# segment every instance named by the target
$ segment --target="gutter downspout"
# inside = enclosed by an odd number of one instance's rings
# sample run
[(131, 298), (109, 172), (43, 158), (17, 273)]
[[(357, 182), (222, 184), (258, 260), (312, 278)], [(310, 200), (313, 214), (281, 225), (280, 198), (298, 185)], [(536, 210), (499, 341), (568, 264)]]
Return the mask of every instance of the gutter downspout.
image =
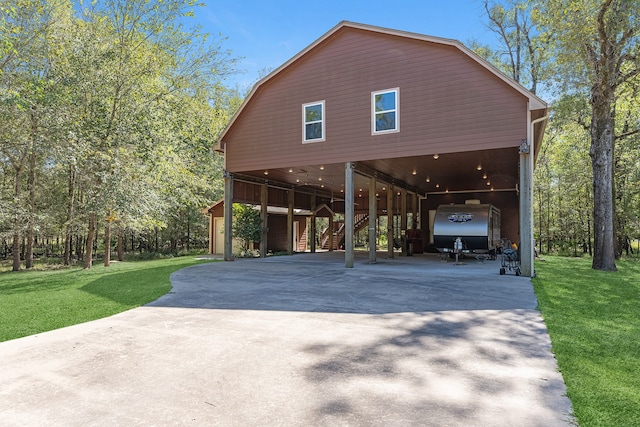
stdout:
[(548, 119), (549, 114), (534, 120), (530, 120), (531, 112), (529, 112), (528, 144), (522, 143), (520, 150), (521, 174), (520, 185), (520, 211), (521, 213), (520, 226), (521, 233), (520, 238), (520, 249), (522, 276), (535, 277), (534, 262), (534, 222), (533, 207), (534, 203), (533, 196), (533, 174), (534, 168), (535, 148), (534, 125)]

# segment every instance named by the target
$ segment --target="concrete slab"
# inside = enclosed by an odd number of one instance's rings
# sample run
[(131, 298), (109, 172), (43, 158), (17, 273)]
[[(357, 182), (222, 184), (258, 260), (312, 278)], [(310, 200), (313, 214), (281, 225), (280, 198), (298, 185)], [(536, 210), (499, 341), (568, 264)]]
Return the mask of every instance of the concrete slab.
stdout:
[(388, 260), (380, 254), (378, 264), (369, 264), (367, 254), (357, 254), (355, 269), (345, 269), (342, 253), (321, 253), (198, 265), (173, 273), (173, 291), (150, 305), (104, 319), (0, 344), (0, 425), (188, 425), (261, 426), (267, 425), (442, 426), (568, 426), (574, 423), (562, 378), (550, 350), (549, 337), (538, 310), (529, 278), (498, 275), (499, 261), (465, 260), (463, 266), (440, 262), (433, 256), (419, 255)]

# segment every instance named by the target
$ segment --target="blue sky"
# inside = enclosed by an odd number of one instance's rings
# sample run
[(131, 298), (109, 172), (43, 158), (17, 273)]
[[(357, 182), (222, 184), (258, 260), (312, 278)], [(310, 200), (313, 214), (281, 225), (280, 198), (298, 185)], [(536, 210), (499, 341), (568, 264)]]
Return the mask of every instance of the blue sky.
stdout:
[(267, 70), (275, 69), (323, 35), (341, 21), (344, 20), (453, 39), (466, 43), (473, 39), (489, 44), (495, 43), (495, 36), (487, 29), (481, 0), (397, 0), (393, 1), (329, 0), (310, 2), (303, 0), (204, 0), (205, 7), (196, 9), (197, 19), (205, 32), (226, 37), (223, 47), (231, 50), (234, 57), (242, 57), (237, 69), (242, 73), (228, 78), (228, 83), (241, 89), (249, 88)]

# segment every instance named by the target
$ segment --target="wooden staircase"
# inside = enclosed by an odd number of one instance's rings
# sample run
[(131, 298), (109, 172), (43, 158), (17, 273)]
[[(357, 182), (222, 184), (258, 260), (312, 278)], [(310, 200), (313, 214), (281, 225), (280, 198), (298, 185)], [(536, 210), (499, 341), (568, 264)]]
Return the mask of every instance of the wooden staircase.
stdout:
[[(369, 214), (367, 213), (365, 214), (356, 214), (354, 217), (354, 235), (369, 225)], [(338, 248), (343, 247), (345, 239), (345, 224), (340, 222), (341, 226), (336, 234), (336, 238), (334, 238), (334, 242), (338, 242)]]

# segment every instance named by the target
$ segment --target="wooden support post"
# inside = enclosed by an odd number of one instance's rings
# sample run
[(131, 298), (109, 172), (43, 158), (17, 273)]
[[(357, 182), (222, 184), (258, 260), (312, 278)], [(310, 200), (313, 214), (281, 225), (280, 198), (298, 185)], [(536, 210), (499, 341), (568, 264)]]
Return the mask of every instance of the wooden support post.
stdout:
[(311, 204), (310, 231), (309, 235), (310, 241), (310, 249), (311, 253), (316, 253), (316, 237), (317, 233), (316, 226), (316, 195), (314, 192), (311, 196)]
[(376, 243), (377, 245), (376, 236), (377, 203), (376, 190), (376, 178), (372, 177), (369, 180), (369, 214), (368, 227), (369, 249), (369, 263), (373, 264), (376, 263)]
[(268, 246), (267, 238), (268, 232), (268, 213), (267, 209), (268, 205), (268, 184), (264, 183), (261, 187), (261, 209), (260, 213), (262, 233), (259, 247), (260, 253), (260, 258), (265, 258), (267, 254)]
[(417, 193), (412, 193), (412, 227), (410, 227), (414, 230), (419, 228), (418, 209), (419, 198)]
[(387, 232), (388, 244), (387, 246), (388, 258), (393, 259), (394, 257), (394, 241), (393, 243), (394, 235), (394, 217), (393, 213), (394, 205), (393, 201), (394, 199), (394, 190), (393, 185), (390, 184), (388, 188), (387, 195)]
[(329, 218), (329, 225), (328, 223), (329, 231), (328, 241), (329, 249), (328, 249), (331, 253), (334, 249), (334, 238), (333, 234), (334, 226), (334, 216), (333, 212), (331, 212)]
[(233, 204), (233, 175), (226, 171), (224, 173), (224, 214), (223, 212), (224, 220), (224, 241), (223, 256), (225, 261), (234, 261), (233, 252), (233, 243), (232, 220), (233, 212), (232, 208)]
[(293, 188), (288, 191), (288, 201), (287, 224), (287, 251), (288, 255), (292, 255), (294, 252), (293, 242), (294, 238), (293, 234), (294, 230), (294, 203), (295, 191)]
[(354, 268), (354, 228), (355, 224), (354, 217), (354, 162), (347, 162), (345, 165), (345, 226), (345, 268)]
[(400, 224), (401, 232), (400, 230), (401, 238), (401, 252), (403, 255), (407, 255), (407, 237), (406, 233), (407, 229), (407, 192), (405, 189), (401, 189), (400, 194), (400, 214), (401, 212)]
[(532, 155), (533, 146), (528, 142), (531, 140), (522, 142), (520, 150), (520, 175), (519, 212), (520, 240), (519, 245), (521, 264), (521, 274), (524, 276), (532, 277), (534, 273), (533, 228), (533, 153)]

